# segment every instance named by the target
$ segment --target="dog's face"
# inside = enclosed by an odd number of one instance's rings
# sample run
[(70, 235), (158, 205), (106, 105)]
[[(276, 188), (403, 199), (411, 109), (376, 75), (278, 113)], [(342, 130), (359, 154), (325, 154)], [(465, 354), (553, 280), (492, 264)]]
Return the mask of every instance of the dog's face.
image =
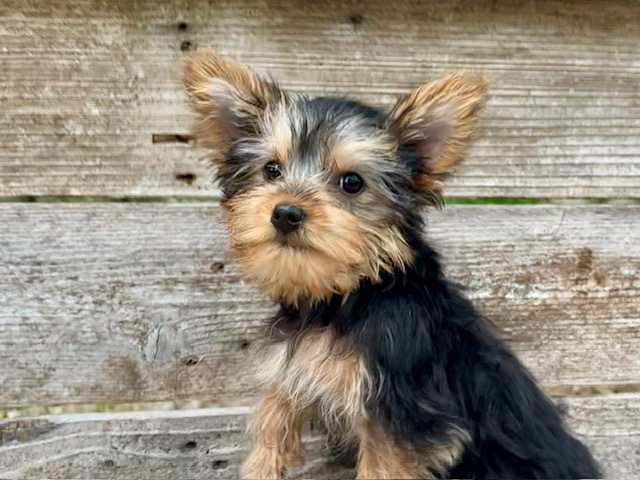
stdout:
[(191, 105), (200, 115), (194, 134), (199, 144), (211, 150), (211, 159), (224, 196), (231, 249), (243, 272), (276, 300), (291, 304), (325, 300), (335, 293), (348, 294), (364, 277), (376, 281), (382, 271), (402, 268), (412, 261), (413, 254), (407, 235), (421, 225), (421, 209), (437, 197), (444, 177), (465, 157), (474, 132), (475, 120), (485, 101), (486, 85), (481, 77), (471, 74), (457, 74), (422, 86), (399, 100), (390, 114), (343, 98), (310, 98), (289, 94), (235, 61), (204, 51), (190, 58), (185, 69), (185, 83)]

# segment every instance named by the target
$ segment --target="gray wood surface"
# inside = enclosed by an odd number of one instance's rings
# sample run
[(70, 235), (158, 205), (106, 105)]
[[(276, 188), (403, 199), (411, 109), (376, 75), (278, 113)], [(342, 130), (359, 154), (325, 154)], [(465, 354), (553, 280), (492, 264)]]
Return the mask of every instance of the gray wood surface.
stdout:
[[(24, 478), (138, 480), (149, 479), (160, 480), (237, 478), (237, 468), (247, 449), (246, 425), (247, 409), (212, 409), (159, 412), (133, 412), (121, 414), (82, 414), (33, 418), (0, 422), (0, 477), (10, 479)], [(606, 477), (612, 479), (635, 478), (640, 469), (640, 395), (616, 395), (608, 396), (561, 399), (568, 409), (568, 424), (591, 448), (605, 470)], [(324, 453), (324, 436), (311, 427), (306, 438), (306, 465), (292, 473), (292, 478), (352, 478), (352, 473), (329, 463)]]
[(460, 170), (447, 192), (453, 196), (640, 197), (640, 85), (640, 3), (634, 0), (568, 2), (563, 0), (529, 1), (462, 0), (449, 2), (367, 0), (326, 3), (295, 0), (183, 0), (132, 2), (124, 0), (70, 2), (66, 0), (3, 0), (0, 8), (0, 196), (32, 195), (195, 196), (215, 194), (197, 152), (175, 135), (186, 133), (190, 121), (180, 83), (180, 59), (184, 51), (205, 45), (244, 60), (261, 72), (270, 71), (293, 89), (311, 94), (341, 91), (384, 106), (423, 80), (464, 67), (484, 71), (491, 84), (492, 99), (487, 110), (485, 138), (478, 144), (468, 164)]
[[(168, 400), (204, 400), (226, 405), (251, 402), (255, 393), (250, 352), (261, 323), (275, 308), (237, 275), (235, 267), (225, 256), (225, 236), (220, 226), (220, 209), (216, 203), (115, 204), (0, 204), (0, 375), (0, 406), (15, 406)], [(626, 388), (640, 383), (640, 206), (521, 206), (451, 205), (430, 217), (429, 236), (443, 253), (448, 272), (507, 335), (518, 354), (550, 391), (566, 386)]]

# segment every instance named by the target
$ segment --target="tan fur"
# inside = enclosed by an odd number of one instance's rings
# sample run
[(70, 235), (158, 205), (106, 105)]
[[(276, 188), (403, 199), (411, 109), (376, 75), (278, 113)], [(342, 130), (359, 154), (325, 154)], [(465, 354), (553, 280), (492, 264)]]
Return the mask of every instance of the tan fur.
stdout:
[(358, 431), (360, 442), (357, 477), (359, 479), (432, 479), (444, 474), (461, 459), (468, 436), (465, 432), (452, 432), (451, 442), (447, 444), (437, 445), (419, 449), (411, 449), (399, 446), (381, 430), (369, 423), (361, 425)]
[[(391, 228), (382, 229), (359, 221), (350, 213), (336, 204), (320, 187), (305, 196), (286, 194), (287, 190), (295, 191), (295, 184), (289, 188), (272, 185), (264, 185), (231, 200), (228, 205), (229, 212), (227, 216), (230, 238), (230, 247), (244, 274), (256, 282), (261, 289), (277, 300), (284, 300), (294, 305), (303, 300), (318, 301), (329, 298), (334, 293), (346, 294), (352, 291), (363, 277), (378, 279), (381, 271), (403, 266), (410, 260), (410, 250), (397, 229)], [(278, 244), (276, 233), (269, 222), (275, 205), (286, 201), (296, 203), (306, 212), (307, 216), (303, 229), (291, 238), (292, 246)], [(309, 191), (309, 185), (305, 183), (305, 189)]]
[(287, 468), (297, 465), (300, 458), (300, 441), (301, 421), (309, 410), (316, 409), (325, 421), (338, 426), (339, 430), (355, 436), (355, 426), (366, 421), (365, 399), (369, 388), (369, 376), (359, 355), (346, 343), (339, 340), (331, 328), (310, 332), (298, 341), (267, 346), (265, 358), (257, 378), (266, 386), (267, 392), (256, 413), (251, 430), (253, 437), (252, 450), (241, 470), (242, 478), (281, 478)]
[(269, 158), (277, 162), (281, 165), (286, 165), (292, 161), (293, 153), (293, 133), (291, 128), (286, 110), (282, 104), (266, 115), (262, 120), (263, 130), (262, 140), (264, 143), (264, 148)]
[(241, 477), (249, 479), (278, 479), (282, 477), (287, 468), (299, 465), (302, 459), (301, 436), (301, 423), (302, 417), (292, 407), (291, 403), (276, 389), (270, 389), (260, 403), (250, 425), (250, 429), (254, 442), (250, 453), (241, 466)]
[(236, 115), (257, 118), (261, 116), (270, 104), (276, 104), (284, 101), (284, 95), (273, 85), (263, 80), (244, 65), (229, 58), (222, 57), (209, 50), (200, 50), (186, 58), (183, 79), (189, 104), (199, 116), (193, 128), (193, 134), (200, 146), (211, 149), (211, 160), (215, 163), (222, 159), (233, 138), (233, 134), (229, 127), (228, 119), (220, 118), (222, 104)]
[(385, 132), (375, 135), (371, 135), (363, 136), (357, 129), (355, 124), (353, 130), (344, 130), (331, 146), (330, 150), (327, 157), (327, 164), (330, 170), (336, 175), (347, 172), (358, 171), (359, 167), (365, 166), (374, 159), (379, 158), (394, 158), (397, 147), (397, 143)]
[[(419, 187), (425, 189), (440, 190), (440, 181), (466, 158), (471, 143), (475, 138), (477, 120), (486, 102), (488, 86), (483, 77), (478, 74), (467, 72), (460, 72), (423, 85), (398, 101), (392, 112), (391, 130), (395, 132), (401, 141), (408, 142), (433, 141), (423, 136), (429, 135), (429, 130), (441, 130), (450, 127), (450, 133), (444, 138), (441, 146), (434, 152), (429, 152), (435, 158), (424, 158), (428, 163), (428, 169), (418, 180)], [(434, 126), (440, 124), (439, 128)]]
[(464, 431), (455, 431), (450, 433), (450, 443), (439, 445), (434, 445), (420, 452), (420, 457), (428, 472), (432, 474), (438, 473), (442, 475), (446, 474), (447, 470), (458, 463), (461, 459), (466, 446), (470, 440), (469, 434)]
[(364, 404), (370, 382), (363, 360), (347, 341), (339, 338), (331, 327), (311, 331), (294, 342), (277, 344), (270, 347), (258, 377), (263, 384), (276, 387), (282, 396), (288, 400), (296, 411), (302, 412), (315, 406), (324, 420), (329, 423), (335, 423), (355, 434), (355, 425), (367, 417)]
[(415, 452), (406, 450), (398, 446), (385, 434), (378, 428), (369, 424), (365, 424), (360, 427), (359, 432), (360, 445), (358, 454), (357, 479), (412, 479), (425, 478), (425, 470), (419, 466)]

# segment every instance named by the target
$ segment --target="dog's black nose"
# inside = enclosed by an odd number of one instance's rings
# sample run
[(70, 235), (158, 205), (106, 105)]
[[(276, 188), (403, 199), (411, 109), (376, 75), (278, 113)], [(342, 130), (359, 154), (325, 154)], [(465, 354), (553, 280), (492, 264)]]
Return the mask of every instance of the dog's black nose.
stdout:
[(271, 219), (272, 225), (279, 231), (286, 234), (295, 230), (301, 226), (304, 220), (305, 215), (302, 209), (296, 205), (284, 204), (279, 204), (274, 208)]

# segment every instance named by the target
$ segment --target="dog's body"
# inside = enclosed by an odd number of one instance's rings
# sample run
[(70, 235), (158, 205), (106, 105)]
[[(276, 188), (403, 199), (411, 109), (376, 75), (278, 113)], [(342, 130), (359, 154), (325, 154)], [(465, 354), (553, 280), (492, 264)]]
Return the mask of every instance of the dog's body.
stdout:
[(475, 120), (484, 103), (486, 86), (478, 75), (460, 74), (425, 85), (400, 100), (390, 114), (346, 99), (291, 97), (274, 84), (261, 79), (240, 64), (206, 52), (189, 60), (185, 80), (192, 106), (201, 114), (195, 135), (202, 145), (215, 149), (212, 158), (223, 191), (232, 251), (244, 273), (282, 306), (279, 314), (268, 325), (262, 375), (265, 393), (253, 421), (254, 446), (241, 472), (245, 478), (279, 478), (301, 459), (300, 425), (307, 414), (318, 412), (345, 448), (357, 451), (357, 478), (595, 478), (601, 475), (589, 451), (564, 428), (560, 414), (524, 368), (464, 296), (444, 278), (438, 257), (423, 238), (423, 208), (437, 201), (441, 180), (464, 158), (472, 137)]

